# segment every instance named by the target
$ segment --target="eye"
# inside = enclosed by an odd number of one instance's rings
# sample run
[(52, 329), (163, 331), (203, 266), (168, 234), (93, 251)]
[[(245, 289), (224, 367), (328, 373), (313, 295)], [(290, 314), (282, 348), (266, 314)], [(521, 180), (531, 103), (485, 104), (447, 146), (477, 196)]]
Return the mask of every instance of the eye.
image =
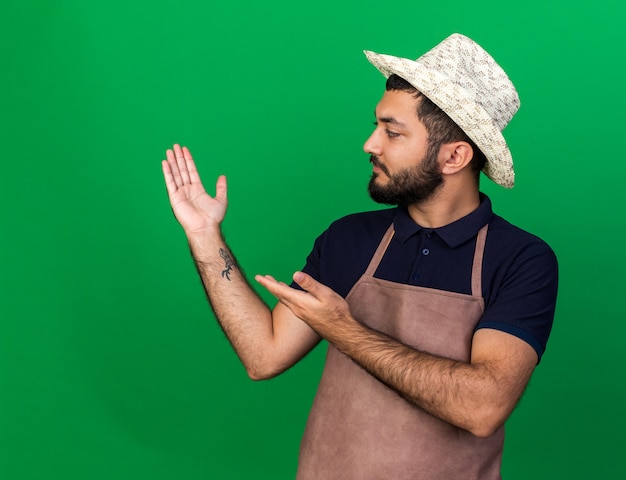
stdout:
[(389, 129), (385, 129), (385, 131), (386, 135), (390, 138), (395, 138), (400, 136), (400, 134), (396, 132), (390, 131)]

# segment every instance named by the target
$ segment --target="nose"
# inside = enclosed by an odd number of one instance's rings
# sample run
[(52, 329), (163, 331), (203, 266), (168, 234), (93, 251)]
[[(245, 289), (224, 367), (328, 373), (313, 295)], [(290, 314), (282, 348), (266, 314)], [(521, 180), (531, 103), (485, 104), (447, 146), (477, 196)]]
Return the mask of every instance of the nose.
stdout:
[(375, 128), (371, 135), (365, 142), (363, 146), (364, 151), (369, 154), (373, 154), (379, 156), (381, 155), (380, 142), (378, 138), (378, 128)]

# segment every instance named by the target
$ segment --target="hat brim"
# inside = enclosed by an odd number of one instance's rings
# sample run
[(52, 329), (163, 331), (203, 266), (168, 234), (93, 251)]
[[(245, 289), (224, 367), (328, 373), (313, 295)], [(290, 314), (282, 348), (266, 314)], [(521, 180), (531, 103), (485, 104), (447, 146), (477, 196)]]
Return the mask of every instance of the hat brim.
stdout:
[(413, 60), (365, 51), (366, 58), (386, 77), (395, 74), (403, 78), (428, 98), (440, 108), (460, 127), (485, 155), (487, 161), (483, 171), (492, 181), (506, 188), (512, 188), (514, 184), (514, 176), (513, 161), (507, 144), (500, 130), (491, 117), (474, 99), (466, 90), (451, 81), (441, 73)]

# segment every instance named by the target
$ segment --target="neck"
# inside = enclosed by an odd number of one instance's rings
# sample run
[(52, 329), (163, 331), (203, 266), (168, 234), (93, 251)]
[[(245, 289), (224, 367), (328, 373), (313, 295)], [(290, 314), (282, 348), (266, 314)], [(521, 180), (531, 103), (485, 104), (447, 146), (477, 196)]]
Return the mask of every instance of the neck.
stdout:
[(419, 225), (426, 228), (435, 228), (442, 227), (462, 218), (475, 210), (480, 205), (480, 198), (478, 188), (467, 188), (458, 190), (451, 192), (445, 189), (445, 184), (443, 188), (437, 191), (428, 199), (408, 206), (408, 212), (412, 219)]

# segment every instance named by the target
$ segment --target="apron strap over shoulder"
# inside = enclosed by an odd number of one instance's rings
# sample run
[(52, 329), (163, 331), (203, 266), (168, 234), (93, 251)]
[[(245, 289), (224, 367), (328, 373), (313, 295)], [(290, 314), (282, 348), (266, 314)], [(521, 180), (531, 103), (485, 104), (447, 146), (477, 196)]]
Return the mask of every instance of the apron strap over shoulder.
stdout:
[(364, 274), (373, 277), (375, 272), (378, 267), (387, 248), (393, 237), (395, 232), (394, 227), (392, 223), (387, 230), (381, 241), (370, 262)]
[(482, 267), (484, 251), (488, 227), (488, 223), (479, 230), (477, 237), (474, 257), (472, 271), (472, 281), (471, 279), (472, 296), (482, 298)]

